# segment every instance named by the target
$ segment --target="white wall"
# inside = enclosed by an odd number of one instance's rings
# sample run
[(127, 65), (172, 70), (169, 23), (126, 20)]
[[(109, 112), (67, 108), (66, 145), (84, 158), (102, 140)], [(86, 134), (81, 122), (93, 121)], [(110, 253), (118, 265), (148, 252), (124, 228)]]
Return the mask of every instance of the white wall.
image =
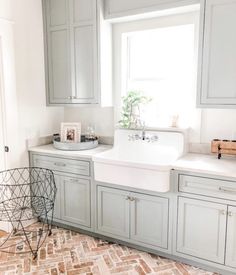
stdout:
[[(218, 138), (221, 139), (236, 139), (236, 110), (211, 109), (202, 110), (202, 115), (197, 118), (193, 122), (193, 126), (190, 130), (190, 143), (210, 143), (212, 139)], [(72, 122), (82, 121), (84, 130), (87, 125), (91, 124), (96, 125), (96, 131), (99, 135), (106, 136), (112, 136), (115, 123), (113, 120), (114, 114), (113, 108), (65, 108), (65, 121)]]
[(12, 19), (12, 5), (14, 1), (15, 0), (0, 0), (0, 18), (2, 18), (10, 20)]
[(63, 119), (64, 115), (64, 109), (57, 107), (46, 107), (45, 84), (44, 58), (43, 35), (43, 26), (41, 0), (14, 0), (14, 4), (12, 7), (15, 24), (14, 30), (15, 32), (15, 53), (16, 75), (16, 83), (18, 100), (19, 124), (19, 131), (20, 153), (21, 165), (28, 165), (28, 158), (26, 144), (26, 139), (50, 135), (59, 131), (60, 123)]
[(95, 130), (97, 135), (110, 137), (114, 135), (114, 112), (113, 108), (109, 107), (104, 108), (94, 107), (96, 108), (90, 107), (83, 107), (79, 108), (65, 108), (65, 114), (64, 121), (67, 122), (81, 122), (82, 124), (82, 132), (85, 133), (86, 131), (87, 126), (91, 125), (95, 126)]

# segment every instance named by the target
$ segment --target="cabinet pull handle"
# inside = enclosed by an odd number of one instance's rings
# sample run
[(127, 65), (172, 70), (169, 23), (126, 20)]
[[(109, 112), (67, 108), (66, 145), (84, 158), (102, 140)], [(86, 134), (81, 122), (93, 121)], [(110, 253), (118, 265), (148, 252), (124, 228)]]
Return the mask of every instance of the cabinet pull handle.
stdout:
[(220, 214), (222, 215), (226, 215), (227, 211), (226, 213), (226, 210), (220, 210)]
[(219, 191), (221, 191), (231, 193), (235, 193), (236, 195), (236, 189), (230, 188), (219, 187)]
[(57, 163), (57, 162), (53, 164), (56, 166), (65, 167), (67, 165), (64, 163)]
[(229, 217), (233, 217), (233, 212), (229, 211), (228, 214)]
[(130, 200), (132, 198), (129, 196), (127, 196), (125, 200)]

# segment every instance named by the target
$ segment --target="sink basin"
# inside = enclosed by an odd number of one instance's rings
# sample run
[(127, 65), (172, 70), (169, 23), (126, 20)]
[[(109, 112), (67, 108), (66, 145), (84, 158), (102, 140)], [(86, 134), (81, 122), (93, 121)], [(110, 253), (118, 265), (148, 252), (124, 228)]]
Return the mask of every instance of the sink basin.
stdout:
[(179, 157), (183, 155), (184, 149), (184, 135), (178, 132), (148, 131), (146, 133), (148, 137), (158, 136), (158, 139), (153, 142), (149, 142), (146, 140), (130, 140), (130, 136), (137, 134), (141, 137), (141, 131), (129, 130), (122, 130), (120, 129), (115, 131), (114, 146), (111, 150), (98, 154), (93, 157), (94, 164), (95, 180), (97, 181), (115, 184), (159, 192), (168, 192), (170, 188), (170, 173), (172, 165)]

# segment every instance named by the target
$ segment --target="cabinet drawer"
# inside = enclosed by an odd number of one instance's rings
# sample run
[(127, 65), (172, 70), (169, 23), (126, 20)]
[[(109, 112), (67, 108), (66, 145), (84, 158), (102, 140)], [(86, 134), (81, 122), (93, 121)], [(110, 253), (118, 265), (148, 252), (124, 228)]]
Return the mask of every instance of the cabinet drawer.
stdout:
[(230, 181), (219, 180), (210, 178), (199, 177), (197, 176), (179, 175), (179, 192), (208, 196), (219, 198), (223, 198), (232, 200), (236, 200), (236, 182)]
[(38, 167), (40, 167), (50, 169), (56, 171), (71, 173), (80, 175), (89, 176), (90, 176), (90, 163), (86, 161), (82, 161), (69, 159), (46, 156), (38, 155), (33, 155), (32, 159), (33, 161), (33, 166)]

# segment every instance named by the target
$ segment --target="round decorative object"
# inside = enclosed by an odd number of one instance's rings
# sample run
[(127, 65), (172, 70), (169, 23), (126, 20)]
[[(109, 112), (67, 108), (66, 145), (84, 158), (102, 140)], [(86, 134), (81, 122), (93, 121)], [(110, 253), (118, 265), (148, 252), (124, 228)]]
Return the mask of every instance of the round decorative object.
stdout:
[(98, 146), (98, 138), (88, 139), (84, 136), (81, 136), (81, 141), (80, 143), (76, 143), (62, 142), (60, 141), (60, 137), (58, 137), (53, 140), (53, 144), (55, 148), (59, 150), (70, 151), (76, 151), (87, 150), (95, 148)]
[[(51, 170), (39, 168), (32, 168), (23, 168), (8, 170), (0, 172), (0, 222), (10, 222), (11, 232), (5, 236), (0, 241), (0, 251), (8, 253), (27, 253), (31, 252), (36, 259), (38, 251), (48, 236), (52, 234), (52, 226), (54, 209), (54, 205), (56, 193), (56, 187), (53, 173)], [(36, 220), (41, 222), (36, 226), (34, 225)]]

